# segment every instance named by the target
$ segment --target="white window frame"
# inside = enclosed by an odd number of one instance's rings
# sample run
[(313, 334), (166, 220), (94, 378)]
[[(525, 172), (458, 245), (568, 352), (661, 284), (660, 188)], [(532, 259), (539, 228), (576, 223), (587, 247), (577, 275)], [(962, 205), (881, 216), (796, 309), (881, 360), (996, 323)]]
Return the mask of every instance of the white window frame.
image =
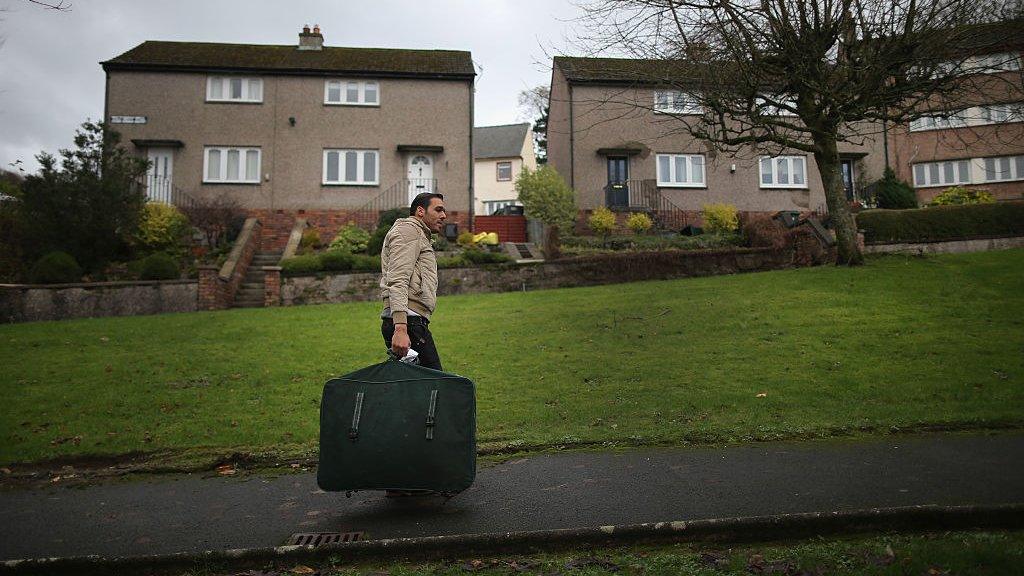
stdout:
[[(380, 181), (380, 154), (378, 149), (351, 149), (331, 148), (323, 150), (322, 161), (322, 184), (332, 186), (378, 186)], [(346, 154), (352, 152), (357, 153), (357, 173), (356, 180), (352, 181), (345, 180), (346, 168), (345, 160)], [(328, 180), (328, 157), (329, 153), (338, 153), (338, 180), (334, 181)], [(366, 153), (374, 153), (375, 178), (371, 181), (364, 179), (365, 157)]]
[[(513, 161), (496, 161), (496, 182), (510, 182), (514, 180), (513, 169)], [(508, 178), (501, 178), (501, 169), (503, 165), (507, 165), (508, 169)]]
[[(794, 155), (785, 155), (783, 156), (761, 156), (758, 161), (758, 184), (761, 189), (808, 189), (808, 173), (806, 156)], [(790, 182), (782, 184), (778, 183), (779, 177), (779, 173), (778, 168), (779, 160), (785, 160), (787, 164), (787, 174)], [(764, 180), (764, 160), (770, 160), (770, 169), (771, 181), (766, 183)], [(801, 167), (803, 182), (799, 183), (792, 183), (793, 177), (796, 173), (795, 167), (798, 163)]]
[[(205, 146), (203, 157), (203, 174), (202, 183), (207, 184), (259, 184), (261, 180), (262, 153), (259, 147), (213, 146)], [(228, 156), (230, 151), (237, 151), (239, 155), (239, 179), (227, 180)], [(219, 151), (218, 179), (210, 179), (210, 155), (212, 151)], [(256, 173), (253, 178), (248, 178), (247, 162), (248, 154), (251, 150), (256, 152)]]
[[(1013, 156), (1005, 156), (980, 158), (979, 163), (982, 167), (981, 171), (983, 183), (995, 183), (1010, 182), (1024, 180), (1024, 156), (1018, 155)], [(997, 169), (1000, 175), (1004, 173), (997, 164), (1004, 160), (1008, 163), (1007, 177), (1003, 178), (995, 177)], [(994, 165), (991, 171), (989, 167), (990, 163)]]
[(653, 112), (661, 114), (699, 115), (703, 113), (702, 107), (694, 98), (685, 92), (676, 90), (658, 90), (654, 92), (654, 99)]
[[(972, 162), (970, 158), (962, 158), (939, 161), (914, 163), (911, 168), (915, 188), (945, 187), (972, 184), (971, 167)], [(953, 177), (950, 181), (947, 177), (948, 169), (952, 169)]]
[(968, 70), (972, 72), (990, 74), (1011, 71), (1017, 71), (1021, 69), (1021, 54), (1018, 52), (1004, 52), (972, 57), (969, 62)]
[[(263, 103), (263, 80), (257, 77), (235, 76), (208, 76), (207, 80), (206, 95), (206, 102)], [(231, 80), (241, 80), (242, 85), (241, 98), (232, 98), (230, 94), (231, 92)], [(219, 83), (221, 91), (221, 97), (214, 97), (214, 85)], [(254, 97), (252, 87), (254, 84), (259, 86), (259, 94)]]
[[(656, 178), (658, 187), (695, 188), (705, 188), (707, 180), (707, 167), (704, 155), (698, 154), (669, 154), (656, 154)], [(677, 159), (684, 159), (686, 166), (686, 177), (683, 181), (677, 179)], [(698, 181), (693, 178), (695, 163), (701, 167), (701, 179)], [(662, 158), (667, 158), (669, 165), (669, 174), (662, 174)]]
[[(358, 80), (338, 78), (324, 80), (324, 104), (334, 106), (356, 106), (379, 107), (381, 99), (381, 82), (374, 80)], [(376, 87), (376, 100), (372, 102), (366, 101), (366, 89), (370, 84)], [(347, 98), (349, 83), (356, 84), (357, 88), (357, 97), (356, 101), (349, 101)], [(335, 101), (330, 99), (330, 90), (333, 85), (338, 85), (339, 91), (339, 100)]]
[(968, 127), (969, 109), (962, 111), (922, 116), (910, 122), (909, 130), (912, 132)]

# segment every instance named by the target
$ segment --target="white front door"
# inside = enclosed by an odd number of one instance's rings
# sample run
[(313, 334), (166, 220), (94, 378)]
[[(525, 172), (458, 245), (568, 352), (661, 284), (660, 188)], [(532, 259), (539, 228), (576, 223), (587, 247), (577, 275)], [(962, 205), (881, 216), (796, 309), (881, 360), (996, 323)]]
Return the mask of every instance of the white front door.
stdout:
[(147, 198), (152, 201), (167, 203), (172, 203), (173, 148), (151, 148), (148, 152), (148, 157), (150, 164), (147, 174)]
[(407, 173), (410, 203), (417, 194), (434, 191), (433, 166), (433, 156), (424, 154), (414, 154), (409, 157)]

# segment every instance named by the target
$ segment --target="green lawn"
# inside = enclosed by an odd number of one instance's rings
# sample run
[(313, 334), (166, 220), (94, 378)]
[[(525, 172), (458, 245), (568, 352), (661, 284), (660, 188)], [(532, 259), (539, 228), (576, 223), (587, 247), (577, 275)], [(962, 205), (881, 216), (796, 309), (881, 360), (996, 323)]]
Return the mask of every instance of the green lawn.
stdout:
[[(926, 258), (880, 257), (857, 269), (827, 267), (765, 273), (531, 292), (442, 297), (432, 326), (446, 369), (474, 378), (478, 387), (478, 437), (484, 450), (589, 444), (606, 445), (744, 441), (857, 434), (932, 427), (983, 428), (1024, 425), (1024, 250)], [(250, 453), (282, 457), (309, 455), (317, 447), (319, 398), (324, 380), (383, 359), (376, 303), (350, 304), (82, 320), (0, 326), (0, 394), (0, 463), (26, 462), (65, 456), (159, 452), (172, 461), (187, 452), (207, 454)]]
[[(324, 576), (414, 576), (421, 575), (454, 576), (469, 574), (562, 574), (604, 576), (616, 574), (719, 576), (748, 576), (752, 574), (775, 574), (781, 576), (835, 575), (840, 576), (945, 576), (958, 575), (1017, 576), (1024, 561), (1024, 532), (946, 532), (939, 534), (867, 536), (819, 538), (805, 541), (738, 545), (733, 547), (709, 544), (644, 545), (557, 553), (529, 553), (496, 557), (464, 556), (443, 562), (364, 561), (353, 564), (340, 555), (330, 562), (309, 564), (277, 562), (262, 567), (258, 573), (268, 576), (288, 576), (317, 571)], [(187, 572), (182, 576), (206, 576), (238, 574), (237, 570), (212, 567)]]

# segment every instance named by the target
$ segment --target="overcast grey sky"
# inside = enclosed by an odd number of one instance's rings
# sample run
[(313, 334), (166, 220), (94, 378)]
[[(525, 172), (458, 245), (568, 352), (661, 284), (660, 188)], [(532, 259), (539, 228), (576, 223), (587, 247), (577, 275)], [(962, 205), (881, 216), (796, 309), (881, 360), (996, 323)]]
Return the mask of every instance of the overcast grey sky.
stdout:
[(46, 10), (25, 0), (0, 0), (0, 38), (0, 167), (11, 169), (9, 164), (20, 158), (29, 173), (39, 168), (33, 156), (43, 150), (54, 153), (71, 145), (75, 128), (87, 119), (100, 120), (103, 114), (104, 74), (98, 62), (114, 57), (147, 40), (159, 40), (275, 44), (294, 44), (303, 24), (320, 24), (327, 45), (340, 46), (470, 50), (477, 67), (476, 126), (500, 124), (521, 120), (515, 101), (520, 90), (549, 82), (550, 67), (549, 52), (566, 50), (577, 9), (567, 0), (372, 0), (365, 2), (343, 0), (64, 0), (73, 6), (66, 12)]

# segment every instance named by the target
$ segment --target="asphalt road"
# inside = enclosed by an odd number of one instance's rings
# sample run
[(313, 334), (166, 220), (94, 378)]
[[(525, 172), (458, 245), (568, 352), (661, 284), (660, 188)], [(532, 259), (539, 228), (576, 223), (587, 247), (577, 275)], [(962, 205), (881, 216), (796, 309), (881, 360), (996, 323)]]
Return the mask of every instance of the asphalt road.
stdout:
[(95, 555), (127, 556), (283, 545), (294, 532), (365, 532), (367, 539), (586, 527), (602, 525), (860, 509), (930, 504), (945, 505), (1024, 503), (1024, 432), (992, 435), (895, 436), (876, 440), (762, 444), (721, 448), (652, 449), (609, 453), (563, 453), (523, 458), (480, 470), (472, 488), (444, 504), (441, 498), (387, 500), (382, 493), (324, 493), (317, 488), (314, 473), (265, 478), (177, 476), (148, 481), (75, 488), (53, 488), (0, 492), (0, 559)]

